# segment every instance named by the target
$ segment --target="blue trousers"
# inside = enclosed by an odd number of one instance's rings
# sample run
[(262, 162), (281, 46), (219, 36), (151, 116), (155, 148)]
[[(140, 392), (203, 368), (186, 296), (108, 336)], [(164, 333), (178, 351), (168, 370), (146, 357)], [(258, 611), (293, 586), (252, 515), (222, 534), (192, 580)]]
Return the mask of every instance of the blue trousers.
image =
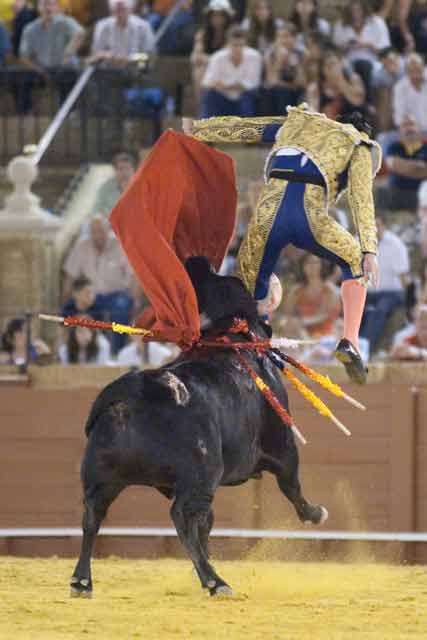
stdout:
[(388, 320), (397, 308), (404, 308), (405, 304), (404, 291), (383, 290), (385, 291), (369, 291), (367, 295), (367, 300), (361, 328), (361, 335), (369, 340), (371, 353), (375, 350)]
[(205, 91), (202, 96), (201, 111), (201, 118), (207, 118), (217, 116), (222, 116), (231, 115), (245, 117), (250, 117), (255, 115), (256, 111), (256, 91), (247, 91), (242, 93), (239, 99), (235, 100), (230, 100), (223, 94), (213, 89)]
[[(115, 291), (105, 294), (97, 294), (97, 301), (102, 308), (105, 321), (114, 322), (122, 324), (130, 324), (131, 316), (133, 305), (133, 298), (125, 291)], [(111, 345), (114, 355), (126, 344), (126, 336), (113, 332), (111, 335)]]
[(267, 295), (270, 276), (274, 271), (281, 252), (288, 244), (292, 244), (296, 247), (307, 251), (340, 267), (342, 271), (343, 280), (359, 277), (362, 273), (353, 275), (352, 271), (348, 263), (338, 256), (318, 243), (311, 230), (304, 207), (304, 196), (307, 185), (305, 183), (289, 182), (278, 210), (266, 244), (256, 282), (254, 297), (258, 300), (263, 299)]

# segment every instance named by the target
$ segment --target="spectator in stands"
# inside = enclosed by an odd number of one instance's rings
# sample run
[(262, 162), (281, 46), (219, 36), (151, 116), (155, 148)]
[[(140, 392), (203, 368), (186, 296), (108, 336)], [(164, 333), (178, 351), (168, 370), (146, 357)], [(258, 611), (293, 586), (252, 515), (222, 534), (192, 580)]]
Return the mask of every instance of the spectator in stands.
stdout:
[(4, 24), (0, 20), (0, 67), (4, 65), (8, 56), (11, 51), (11, 44), (10, 39), (8, 33)]
[[(108, 220), (102, 216), (96, 216), (91, 219), (89, 237), (85, 237), (78, 240), (69, 253), (64, 264), (63, 301), (67, 300), (70, 296), (73, 281), (80, 276), (86, 276), (93, 284), (94, 290), (107, 313), (105, 320), (109, 320), (120, 323), (129, 324), (133, 304), (132, 289), (132, 273), (126, 258), (117, 240), (111, 231)], [(112, 337), (112, 346), (115, 353), (123, 346), (125, 341), (123, 336), (114, 333)]]
[(318, 81), (319, 77), (322, 60), (326, 52), (330, 51), (331, 45), (330, 37), (319, 31), (309, 31), (306, 37), (306, 42), (303, 54), (302, 65), (306, 79), (307, 86)]
[(372, 72), (378, 65), (378, 51), (390, 46), (390, 37), (387, 25), (383, 17), (375, 12), (373, 4), (365, 0), (353, 0), (344, 6), (341, 20), (336, 23), (333, 32), (333, 42), (346, 56), (356, 70), (363, 78), (367, 86), (370, 86)]
[(319, 32), (326, 36), (330, 36), (331, 32), (331, 27), (328, 21), (318, 16), (318, 4), (317, 0), (296, 0), (290, 16), (290, 21), (295, 25), (297, 32), (297, 45), (302, 52), (306, 45), (308, 34), (313, 31)]
[(33, 338), (28, 350), (27, 329), (27, 321), (23, 318), (17, 318), (11, 319), (8, 323), (2, 337), (2, 345), (6, 358), (2, 360), (2, 364), (23, 365), (27, 360), (27, 351), (30, 362), (42, 362), (46, 357), (51, 355), (51, 351), (48, 345), (40, 339)]
[(394, 122), (399, 128), (407, 114), (413, 116), (418, 129), (424, 133), (427, 132), (427, 83), (425, 75), (425, 66), (422, 58), (417, 54), (412, 54), (406, 59), (405, 74), (395, 85), (393, 91), (393, 100)]
[(395, 335), (390, 355), (392, 359), (404, 361), (427, 361), (427, 305), (423, 304), (418, 306), (415, 310), (414, 319), (414, 324), (410, 325)]
[(393, 127), (392, 98), (393, 88), (397, 81), (403, 76), (404, 70), (404, 64), (401, 57), (392, 47), (388, 47), (378, 52), (379, 65), (374, 71), (372, 79), (372, 85), (377, 116), (376, 119), (378, 132), (385, 132), (390, 131)]
[(103, 320), (105, 316), (105, 311), (102, 302), (102, 296), (96, 295), (91, 281), (86, 276), (80, 276), (73, 281), (71, 291), (71, 297), (64, 304), (61, 309), (61, 317), (74, 316), (84, 314), (88, 315), (97, 320)]
[[(135, 0), (109, 0), (110, 16), (97, 21), (95, 28), (92, 46), (92, 61), (101, 63), (101, 69), (95, 77), (97, 88), (97, 98), (94, 102), (96, 116), (106, 115), (112, 118), (112, 136), (120, 140), (124, 134), (123, 128), (126, 116), (146, 116), (152, 118), (155, 125), (155, 133), (153, 137), (157, 138), (161, 131), (161, 120), (160, 115), (166, 101), (166, 93), (160, 88), (146, 86), (134, 86), (134, 76), (131, 72), (131, 66), (138, 60), (138, 56), (151, 54), (155, 47), (154, 33), (148, 21), (132, 13), (135, 6)], [(148, 57), (143, 64), (149, 64)]]
[(120, 351), (117, 356), (117, 365), (124, 366), (143, 368), (150, 367), (160, 367), (168, 361), (174, 356), (174, 350), (163, 344), (154, 342), (143, 342), (140, 335), (132, 336), (131, 342)]
[(382, 5), (379, 11), (380, 15), (388, 22), (393, 47), (394, 47), (401, 53), (411, 53), (414, 49), (414, 39), (408, 24), (408, 17), (412, 6), (416, 5), (416, 0), (385, 0)]
[[(89, 364), (101, 366), (109, 363), (111, 358), (110, 351), (110, 346), (106, 337), (96, 330), (81, 326), (73, 326), (68, 329), (66, 342), (60, 345), (58, 349), (58, 355), (61, 363), (66, 365), (73, 364)], [(87, 318), (89, 316), (81, 316)]]
[(336, 286), (328, 279), (326, 270), (319, 257), (305, 253), (300, 263), (300, 271), (299, 282), (292, 287), (285, 301), (284, 312), (287, 318), (291, 319), (298, 325), (310, 336), (316, 338), (332, 333), (335, 323), (341, 311), (341, 305), (339, 292)]
[(275, 42), (265, 55), (264, 72), (264, 83), (260, 98), (260, 109), (261, 115), (283, 115), (286, 111), (286, 106), (291, 105), (295, 106), (301, 102), (305, 91), (305, 77), (301, 63), (301, 54), (296, 48), (296, 31), (293, 24), (289, 23), (277, 29)]
[(92, 46), (92, 61), (105, 61), (110, 66), (121, 68), (126, 67), (131, 61), (133, 55), (141, 53), (151, 53), (154, 48), (154, 35), (150, 25), (147, 21), (133, 14), (135, 4), (134, 0), (109, 0), (110, 16), (96, 22)]
[(15, 89), (17, 111), (21, 113), (26, 113), (32, 109), (31, 91), (35, 84), (43, 85), (48, 81), (53, 81), (59, 93), (60, 102), (63, 102), (75, 82), (77, 61), (76, 54), (83, 42), (85, 31), (74, 19), (59, 12), (58, 0), (39, 0), (38, 7), (40, 17), (26, 26), (23, 31), (20, 46), (20, 60), (28, 72)]
[(176, 56), (186, 56), (190, 55), (193, 49), (195, 36), (197, 29), (197, 25), (193, 11), (192, 0), (185, 0), (181, 7), (174, 15), (164, 34), (160, 39), (158, 45), (159, 53), (163, 55)]
[(237, 27), (233, 27), (229, 33), (227, 46), (216, 53), (210, 58), (202, 84), (205, 90), (202, 97), (201, 118), (225, 115), (250, 116), (256, 115), (256, 90), (260, 87), (262, 68), (262, 55), (254, 49), (246, 46), (244, 31)]
[(416, 211), (418, 202), (418, 190), (423, 180), (427, 180), (427, 144), (412, 115), (406, 115), (400, 125), (398, 139), (389, 146), (386, 153), (385, 163), (388, 169), (388, 184), (376, 190), (375, 197), (377, 208), (385, 210), (397, 210), (402, 209)]
[(136, 166), (134, 157), (128, 153), (119, 153), (113, 157), (114, 176), (105, 181), (98, 189), (96, 196), (95, 204), (93, 208), (93, 213), (100, 214), (108, 216), (123, 192), (127, 187), (135, 172)]
[(377, 290), (369, 289), (366, 304), (361, 331), (361, 335), (369, 340), (371, 353), (375, 351), (388, 321), (398, 308), (403, 310), (405, 306), (405, 295), (404, 288), (407, 284), (410, 268), (408, 250), (406, 246), (398, 236), (386, 228), (384, 219), (381, 215), (377, 215), (378, 245), (378, 260), (380, 276), (380, 282)]
[(312, 82), (307, 89), (307, 101), (314, 110), (322, 112), (334, 120), (338, 114), (345, 114), (355, 110), (364, 111), (366, 94), (363, 83), (359, 75), (353, 71), (344, 63), (340, 54), (331, 47), (324, 55), (321, 64), (318, 82)]
[(211, 55), (222, 48), (226, 45), (227, 32), (232, 22), (234, 12), (228, 0), (211, 0), (205, 10), (204, 21), (201, 28), (196, 34), (194, 47), (191, 55), (192, 73), (196, 96), (199, 100), (202, 80), (207, 64)]
[(425, 0), (398, 0), (394, 2), (390, 0), (384, 3), (383, 15), (387, 18), (390, 16), (391, 30), (394, 46), (401, 52), (409, 53), (415, 50), (419, 53), (425, 55), (427, 52), (427, 6)]
[(15, 58), (19, 57), (20, 44), (24, 28), (38, 17), (37, 11), (33, 8), (29, 6), (26, 0), (15, 0), (13, 7), (14, 11), (14, 16), (11, 22), (11, 30), (13, 51)]
[(271, 47), (275, 39), (277, 28), (283, 25), (282, 19), (275, 18), (272, 6), (270, 0), (257, 0), (253, 5), (248, 17), (242, 22), (242, 29), (247, 32), (247, 42), (248, 46), (258, 50), (263, 54)]

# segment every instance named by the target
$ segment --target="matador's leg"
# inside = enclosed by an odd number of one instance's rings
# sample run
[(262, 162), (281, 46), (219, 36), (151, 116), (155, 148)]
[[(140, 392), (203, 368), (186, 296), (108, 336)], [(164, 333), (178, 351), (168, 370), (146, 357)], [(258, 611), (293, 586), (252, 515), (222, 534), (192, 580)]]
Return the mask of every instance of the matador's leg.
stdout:
[(335, 354), (338, 359), (343, 362), (351, 379), (356, 382), (363, 384), (366, 380), (366, 371), (358, 352), (359, 344), (359, 332), (366, 299), (366, 286), (362, 280), (363, 272), (363, 256), (360, 245), (355, 238), (332, 218), (328, 214), (326, 207), (324, 190), (320, 187), (315, 185), (306, 185), (304, 196), (304, 207), (306, 218), (316, 246), (311, 250), (318, 255), (340, 265), (343, 273), (343, 279), (341, 290), (344, 314), (344, 335), (337, 347)]
[[(362, 266), (363, 256), (360, 245), (353, 236), (328, 215), (325, 189), (321, 186), (298, 181), (286, 181), (273, 177), (265, 186), (256, 211), (251, 220), (238, 257), (238, 273), (256, 299), (260, 300), (267, 295), (270, 275), (273, 271), (282, 249), (289, 243), (340, 266), (343, 273), (342, 296), (344, 311), (344, 337), (337, 347), (336, 355), (345, 365), (348, 373), (354, 381), (362, 382), (366, 381), (366, 373), (358, 349), (358, 337), (366, 296), (366, 289), (361, 280), (363, 273)], [(321, 176), (317, 168), (310, 160), (305, 163), (305, 171), (313, 176)]]
[(289, 242), (289, 227), (287, 223), (283, 206), (288, 185), (286, 181), (272, 178), (265, 185), (256, 209), (249, 223), (248, 228), (239, 250), (237, 275), (242, 279), (245, 285), (257, 301), (267, 297), (270, 276), (273, 272), (281, 251)]

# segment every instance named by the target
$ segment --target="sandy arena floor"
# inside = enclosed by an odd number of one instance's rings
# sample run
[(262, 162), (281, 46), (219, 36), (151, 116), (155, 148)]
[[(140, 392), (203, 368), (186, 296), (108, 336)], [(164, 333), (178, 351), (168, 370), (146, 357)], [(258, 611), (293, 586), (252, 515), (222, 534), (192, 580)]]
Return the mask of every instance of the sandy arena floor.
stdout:
[(98, 640), (159, 640), (178, 639), (223, 640), (362, 640), (427, 639), (427, 570), (423, 567), (403, 567), (372, 564), (360, 564), (253, 562), (216, 562), (215, 566), (221, 575), (233, 586), (236, 595), (231, 599), (211, 599), (200, 589), (188, 562), (175, 560), (143, 561), (124, 560), (113, 558), (94, 561), (95, 592), (92, 600), (69, 599), (68, 581), (75, 561), (59, 559), (37, 560), (0, 557), (0, 639), (5, 640), (52, 640), (94, 638)]

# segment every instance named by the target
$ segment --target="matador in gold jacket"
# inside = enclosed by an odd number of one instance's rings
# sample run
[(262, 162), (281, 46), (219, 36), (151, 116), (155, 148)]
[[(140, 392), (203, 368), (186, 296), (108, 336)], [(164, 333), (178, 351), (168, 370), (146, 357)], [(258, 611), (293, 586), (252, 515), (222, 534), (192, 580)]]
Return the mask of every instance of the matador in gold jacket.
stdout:
[[(311, 112), (304, 106), (288, 107), (286, 116), (277, 118), (258, 118), (220, 117), (191, 122), (190, 133), (200, 141), (222, 143), (226, 142), (247, 143), (273, 142), (273, 147), (266, 164), (264, 188), (239, 251), (238, 260), (238, 274), (258, 302), (268, 296), (270, 280), (281, 251), (289, 243), (308, 251), (341, 267), (343, 276), (341, 291), (344, 311), (344, 336), (337, 346), (335, 356), (344, 364), (351, 379), (362, 384), (366, 379), (366, 371), (358, 351), (358, 337), (366, 296), (366, 278), (371, 275), (375, 281), (378, 277), (375, 255), (377, 251), (377, 237), (372, 190), (373, 179), (381, 164), (381, 151), (379, 145), (371, 139), (366, 131), (369, 127), (358, 113), (348, 121), (333, 121), (322, 114)], [(336, 202), (346, 192), (356, 231), (356, 238), (335, 221), (328, 213), (328, 208)]]

